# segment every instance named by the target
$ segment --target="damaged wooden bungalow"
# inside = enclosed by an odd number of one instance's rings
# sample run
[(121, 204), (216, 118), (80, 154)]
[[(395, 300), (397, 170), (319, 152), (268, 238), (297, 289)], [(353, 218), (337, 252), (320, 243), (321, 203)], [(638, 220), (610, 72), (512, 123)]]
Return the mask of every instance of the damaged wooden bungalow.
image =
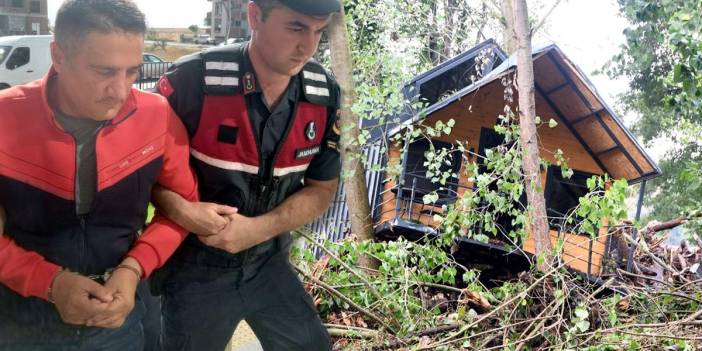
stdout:
[[(368, 170), (366, 175), (375, 233), (378, 238), (393, 238), (401, 235), (410, 238), (417, 238), (427, 234), (440, 235), (440, 223), (434, 221), (433, 214), (442, 212), (442, 206), (452, 204), (466, 191), (472, 191), (473, 185), (461, 169), (465, 166), (460, 152), (452, 153), (447, 168), (458, 176), (443, 185), (431, 182), (423, 159), (431, 143), (437, 149), (451, 149), (459, 140), (470, 153), (485, 156), (485, 151), (502, 143), (502, 138), (493, 129), (505, 105), (502, 78), (515, 73), (517, 56), (508, 57), (493, 41), (489, 40), (416, 77), (404, 86), (403, 91), (409, 101), (426, 101), (420, 112), (409, 105), (393, 120), (371, 129), (371, 139), (363, 150), (369, 164), (386, 165), (401, 162), (401, 173), (396, 182), (383, 171)], [(630, 184), (643, 183), (642, 192), (646, 181), (660, 175), (660, 169), (639, 144), (617, 115), (606, 104), (584, 73), (554, 44), (533, 50), (537, 114), (543, 121), (556, 120), (556, 128), (538, 128), (540, 150), (561, 150), (568, 165), (574, 172), (570, 178), (562, 178), (560, 167), (552, 166), (542, 171), (542, 179), (552, 242), (561, 237), (564, 243), (562, 259), (568, 267), (593, 279), (603, 274), (603, 259), (610, 250), (608, 228), (601, 228), (596, 237), (569, 231), (559, 220), (578, 204), (578, 198), (587, 193), (586, 180), (593, 175), (608, 175), (614, 179), (626, 179)], [(461, 240), (459, 252), (453, 254), (479, 264), (481, 260), (524, 266), (525, 261), (516, 256), (534, 254), (534, 238), (527, 238), (520, 243), (523, 250), (513, 250), (499, 244), (478, 242), (467, 238)], [(322, 238), (340, 241), (348, 232), (348, 210), (344, 201), (345, 189), (341, 183), (335, 200), (327, 212), (309, 227)], [(433, 125), (438, 121), (447, 122), (450, 118), (456, 122), (450, 134), (430, 140), (423, 139), (397, 146), (387, 140), (409, 125)], [(423, 195), (437, 190), (438, 200), (424, 204)], [(543, 152), (541, 157), (555, 164), (553, 153)], [(643, 199), (640, 195), (638, 205), (640, 211)], [(371, 126), (375, 121), (364, 121)]]

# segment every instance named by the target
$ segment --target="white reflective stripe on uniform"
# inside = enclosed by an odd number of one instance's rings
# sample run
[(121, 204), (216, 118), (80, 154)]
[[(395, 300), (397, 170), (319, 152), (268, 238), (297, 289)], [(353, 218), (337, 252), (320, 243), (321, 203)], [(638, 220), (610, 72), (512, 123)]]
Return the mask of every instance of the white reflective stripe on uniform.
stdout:
[(303, 71), (303, 75), (305, 79), (327, 83), (327, 79), (326, 75), (308, 71)]
[(329, 97), (329, 92), (328, 88), (324, 88), (307, 85), (305, 87), (306, 94), (322, 96)]
[(233, 86), (238, 86), (239, 81), (239, 77), (229, 77), (209, 76), (205, 76), (205, 81), (206, 85), (210, 85)]
[(309, 166), (309, 164), (305, 164), (305, 165), (296, 166), (283, 168), (274, 168), (273, 176), (283, 176), (292, 173), (306, 171)]
[(192, 156), (201, 161), (212, 166), (222, 169), (236, 171), (240, 171), (252, 174), (258, 174), (259, 167), (242, 163), (223, 160), (212, 157), (204, 154), (198, 151), (193, 148), (192, 147), (190, 151)]
[(211, 62), (206, 62), (206, 69), (209, 70), (219, 70), (234, 71), (238, 71), (239, 69), (239, 64), (236, 62), (223, 62), (209, 61)]

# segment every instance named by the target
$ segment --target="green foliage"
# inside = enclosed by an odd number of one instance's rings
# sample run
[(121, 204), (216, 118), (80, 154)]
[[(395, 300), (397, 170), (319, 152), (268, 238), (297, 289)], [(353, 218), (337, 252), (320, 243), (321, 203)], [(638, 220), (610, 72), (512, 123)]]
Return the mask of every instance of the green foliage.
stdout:
[[(702, 143), (689, 143), (670, 152), (665, 159), (660, 162), (660, 166), (665, 175), (669, 175), (653, 181), (648, 192), (650, 197), (649, 203), (653, 206), (655, 211), (648, 217), (657, 218), (661, 220), (673, 219), (691, 210), (702, 208), (702, 170), (700, 166), (702, 162)], [(702, 225), (699, 219), (685, 225), (694, 232), (700, 232)]]
[(576, 224), (576, 232), (590, 234), (593, 238), (597, 236), (599, 232), (599, 228), (605, 227), (608, 223), (618, 223), (623, 219), (627, 219), (627, 214), (625, 201), (627, 196), (628, 184), (625, 180), (617, 180), (612, 183), (609, 189), (605, 191), (605, 185), (609, 183), (609, 179), (607, 175), (603, 177), (591, 177), (587, 182), (589, 193), (579, 199), (579, 204), (574, 212), (575, 216), (570, 216), (565, 220), (569, 223), (573, 223), (577, 219), (579, 223)]
[[(478, 272), (468, 270), (461, 276), (457, 276), (461, 267), (449, 256), (444, 248), (433, 243), (422, 244), (407, 241), (401, 238), (395, 241), (385, 242), (356, 242), (346, 241), (339, 243), (325, 243), (327, 248), (351, 267), (357, 267), (360, 255), (369, 255), (379, 260), (380, 264), (377, 273), (365, 276), (385, 300), (385, 305), (371, 294), (358, 277), (345, 269), (336, 261), (332, 259), (320, 279), (332, 286), (358, 304), (371, 310), (378, 309), (377, 314), (392, 314), (391, 318), (400, 322), (400, 333), (407, 334), (443, 323), (437, 318), (447, 306), (439, 306), (429, 309), (425, 307), (418, 291), (427, 289), (427, 284), (435, 284), (449, 286), (460, 284), (468, 287), (475, 291), (487, 292), (478, 282)], [(322, 300), (318, 307), (323, 317), (334, 311), (348, 310), (351, 306), (335, 297)], [(293, 255), (295, 262), (307, 270), (311, 270), (315, 260), (307, 250), (297, 250)], [(475, 313), (464, 309), (460, 318), (467, 318)], [(391, 311), (384, 310), (382, 306), (390, 306)]]
[[(700, 206), (698, 199), (702, 196), (701, 177), (689, 177), (690, 168), (701, 161), (702, 99), (702, 34), (702, 0), (662, 0), (656, 1), (634, 0), (619, 0), (621, 13), (632, 24), (625, 30), (626, 42), (619, 54), (612, 59), (606, 73), (613, 77), (625, 77), (630, 79), (630, 90), (620, 98), (624, 109), (637, 112), (640, 117), (634, 129), (650, 145), (661, 143), (661, 139), (670, 141), (672, 148), (661, 162), (663, 176), (651, 182), (648, 188), (649, 204), (653, 210), (649, 217), (661, 220), (671, 219)], [(697, 232), (702, 228), (700, 221), (686, 225)]]
[(486, 243), (490, 236), (499, 236), (503, 239), (507, 239), (515, 243), (520, 242), (525, 234), (524, 227), (526, 219), (526, 208), (519, 202), (524, 190), (521, 167), (522, 163), (521, 159), (522, 153), (519, 137), (519, 128), (514, 119), (514, 114), (511, 110), (506, 108), (505, 115), (500, 116), (494, 130), (504, 138), (504, 144), (485, 151), (485, 157), (475, 154), (465, 158), (469, 161), (464, 164), (464, 175), (473, 185), (473, 191), (465, 191), (462, 195), (453, 205), (449, 206), (447, 214), (442, 221), (442, 230), (445, 234), (444, 240), (452, 240), (457, 236), (469, 237)]
[(574, 339), (577, 334), (587, 332), (590, 328), (589, 315), (589, 311), (587, 306), (582, 305), (578, 305), (574, 310), (571, 316), (570, 322), (570, 326), (565, 334), (567, 339)]

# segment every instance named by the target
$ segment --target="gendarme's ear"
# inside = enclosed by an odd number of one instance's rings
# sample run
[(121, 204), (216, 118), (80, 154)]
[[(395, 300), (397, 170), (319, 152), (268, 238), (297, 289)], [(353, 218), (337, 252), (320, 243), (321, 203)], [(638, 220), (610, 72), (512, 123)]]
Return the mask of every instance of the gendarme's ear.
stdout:
[(261, 23), (263, 19), (261, 10), (259, 6), (253, 1), (249, 1), (248, 6), (247, 17), (250, 29), (253, 31), (258, 29), (259, 23)]

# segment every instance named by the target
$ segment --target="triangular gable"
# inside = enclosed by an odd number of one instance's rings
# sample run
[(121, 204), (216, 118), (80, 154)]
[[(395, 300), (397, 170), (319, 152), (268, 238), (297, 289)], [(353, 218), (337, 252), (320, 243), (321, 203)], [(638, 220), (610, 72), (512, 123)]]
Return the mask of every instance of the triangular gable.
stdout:
[[(535, 82), (537, 99), (546, 103), (549, 111), (555, 114), (603, 171), (618, 179), (623, 178), (634, 183), (661, 175), (660, 169), (644, 150), (618, 117), (604, 101), (582, 71), (564, 55), (556, 45), (550, 45), (533, 50)], [(469, 97), (480, 89), (492, 84), (499, 84), (499, 79), (507, 74), (511, 74), (516, 68), (516, 55), (513, 55), (481, 80), (428, 107), (406, 119), (403, 124), (390, 130), (389, 135), (396, 133), (404, 126), (417, 123), (421, 119)], [(474, 100), (473, 105), (487, 102)]]

